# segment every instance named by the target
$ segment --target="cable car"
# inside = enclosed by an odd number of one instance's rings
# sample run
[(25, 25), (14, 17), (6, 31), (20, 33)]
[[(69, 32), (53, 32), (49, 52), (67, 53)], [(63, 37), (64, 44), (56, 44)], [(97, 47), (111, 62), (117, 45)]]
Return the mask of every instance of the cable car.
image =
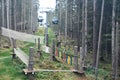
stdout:
[(58, 22), (59, 22), (57, 18), (53, 18), (52, 21), (53, 24), (58, 24)]
[(43, 22), (43, 17), (41, 16), (38, 17), (38, 22)]

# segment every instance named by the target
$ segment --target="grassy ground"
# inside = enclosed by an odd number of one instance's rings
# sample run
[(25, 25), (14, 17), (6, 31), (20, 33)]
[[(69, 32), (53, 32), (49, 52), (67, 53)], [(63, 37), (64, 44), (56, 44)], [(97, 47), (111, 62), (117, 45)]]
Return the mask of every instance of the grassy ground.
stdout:
[[(7, 57), (8, 56), (12, 53), (8, 50), (8, 52), (3, 54), (6, 54), (6, 57), (5, 59), (0, 59), (0, 80), (31, 80), (35, 79), (33, 80), (67, 80), (65, 79), (70, 80), (76, 79), (74, 80), (79, 80), (79, 77), (74, 74), (75, 73), (61, 72), (38, 72), (33, 76), (32, 77), (32, 79), (30, 79), (31, 77), (32, 76), (26, 75), (25, 76), (22, 70), (22, 69), (26, 67), (21, 61), (17, 58), (14, 60), (13, 61), (11, 57)], [(36, 67), (36, 66), (42, 69), (44, 68), (45, 70), (45, 68), (52, 69), (71, 69), (69, 68), (70, 66), (65, 65), (67, 64), (63, 64), (59, 62), (50, 62), (49, 59), (49, 54), (44, 54), (44, 57), (40, 59), (37, 63), (37, 64), (39, 64), (34, 66)], [(85, 80), (87, 79), (83, 79), (81, 76), (81, 80)], [(2, 58), (2, 56), (0, 56), (0, 58)], [(1, 52), (0, 54), (2, 55)], [(28, 52), (27, 50), (26, 52)]]
[[(74, 80), (79, 80), (79, 77), (74, 74), (75, 73), (61, 72), (39, 72), (35, 73), (35, 75), (34, 76), (29, 74), (28, 75), (24, 75), (23, 70), (25, 68), (26, 68), (25, 64), (24, 64), (17, 58), (13, 60), (12, 60), (11, 56), (12, 52), (12, 48), (4, 49), (6, 48), (0, 48), (0, 80), (34, 80), (32, 79), (37, 80), (67, 80), (65, 79), (70, 80), (76, 79)], [(59, 69), (57, 70), (66, 69), (64, 70), (68, 69), (68, 70), (72, 67), (69, 65), (67, 65), (63, 63), (59, 62), (51, 62), (50, 59), (50, 54), (48, 54), (44, 52), (43, 51), (43, 56), (39, 59), (35, 58), (34, 61), (35, 59), (35, 66), (34, 66), (35, 68), (44, 69), (54, 69), (56, 70)], [(17, 41), (17, 46), (19, 46), (24, 52), (28, 54), (29, 52), (29, 47), (33, 46), (33, 47), (37, 48), (34, 44), (25, 42)], [(50, 47), (53, 40), (54, 38), (55, 40), (55, 35), (53, 33), (51, 29), (49, 29), (49, 35), (50, 33), (49, 37), (50, 37), (49, 41), (50, 45), (49, 45)], [(44, 30), (43, 28), (39, 28), (39, 29), (36, 34), (37, 35), (43, 36), (44, 34)], [(87, 80), (81, 77), (83, 80)], [(34, 56), (36, 53), (35, 51)]]
[[(92, 72), (92, 69), (88, 69), (86, 72), (86, 78), (85, 76), (81, 76), (71, 72), (38, 72), (34, 74), (36, 75), (29, 75), (31, 74), (25, 75), (24, 76), (23, 69), (26, 68), (25, 64), (24, 64), (17, 58), (14, 60), (13, 61), (11, 57), (12, 49), (13, 48), (4, 49), (6, 48), (0, 48), (0, 80), (94, 80), (94, 76)], [(53, 69), (57, 70), (55, 69), (61, 70), (65, 69), (65, 70), (67, 69), (68, 70), (72, 68), (73, 66), (68, 65), (64, 63), (58, 62), (51, 62), (50, 59), (50, 54), (48, 54), (44, 52), (42, 52), (43, 54), (41, 58), (38, 58), (35, 56), (35, 64), (34, 66), (35, 68), (44, 69)], [(109, 76), (105, 76), (108, 75), (110, 75), (110, 64), (101, 63), (100, 66), (101, 69), (99, 69), (99, 80), (110, 80)], [(28, 54), (29, 52), (29, 47), (33, 46), (34, 47), (36, 48), (34, 49), (37, 50), (35, 44), (31, 43), (24, 42), (18, 41), (17, 40), (18, 45), (16, 46), (19, 46), (24, 52)], [(50, 43), (49, 46), (53, 45), (52, 44), (52, 41), (55, 40), (55, 35), (51, 29), (49, 29), (49, 39), (50, 37), (49, 42)], [(39, 29), (36, 34), (37, 35), (44, 36), (44, 28), (39, 28)], [(102, 65), (105, 65), (104, 70)], [(37, 52), (35, 50), (34, 56)]]

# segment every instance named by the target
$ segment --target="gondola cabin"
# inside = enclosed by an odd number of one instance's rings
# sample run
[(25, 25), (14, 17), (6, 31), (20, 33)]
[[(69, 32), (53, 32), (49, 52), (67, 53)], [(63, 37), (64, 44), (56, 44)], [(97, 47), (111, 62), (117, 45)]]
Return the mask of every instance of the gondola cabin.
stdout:
[(43, 22), (43, 20), (44, 20), (42, 16), (39, 16), (38, 18), (38, 22)]
[(59, 22), (57, 18), (53, 18), (52, 21), (53, 24), (58, 24)]

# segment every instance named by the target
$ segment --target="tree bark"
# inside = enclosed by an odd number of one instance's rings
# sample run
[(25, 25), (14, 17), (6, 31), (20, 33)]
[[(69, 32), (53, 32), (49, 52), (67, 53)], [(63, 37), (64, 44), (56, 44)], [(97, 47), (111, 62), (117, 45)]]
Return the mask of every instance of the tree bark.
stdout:
[(96, 31), (96, 0), (93, 0), (93, 67), (95, 67), (96, 61), (97, 48), (97, 44)]
[[(4, 26), (4, 8), (5, 10), (4, 5), (4, 0), (2, 0), (2, 27), (0, 27), (0, 36), (1, 38), (1, 31), (2, 33), (1, 28), (6, 26)], [(2, 46), (2, 42), (1, 44), (2, 39), (0, 38), (0, 47)]]
[(4, 6), (4, 0), (2, 0), (2, 27), (6, 27), (4, 25), (4, 10), (5, 6), (4, 8), (5, 4)]
[(113, 0), (113, 4), (112, 15), (112, 79), (115, 80), (115, 10), (116, 0)]
[[(10, 29), (10, 20), (9, 22), (10, 18), (10, 15), (9, 11), (10, 13), (9, 6), (9, 2), (11, 1), (7, 0), (6, 3), (6, 10), (7, 14), (6, 12), (7, 16), (7, 28)], [(11, 38), (9, 38), (9, 46), (11, 46), (12, 42)]]
[(67, 4), (68, 0), (66, 0), (66, 6), (65, 19), (65, 46), (67, 42), (67, 20), (68, 22), (67, 17), (68, 16), (67, 11), (68, 11), (67, 8), (68, 5)]
[(14, 0), (14, 30), (17, 30), (16, 26), (17, 28), (16, 23), (16, 0)]
[(85, 26), (84, 28), (85, 24), (83, 23), (85, 23), (84, 10), (84, 0), (82, 0), (83, 4), (82, 2), (82, 52), (83, 58), (82, 56), (83, 60), (82, 58), (83, 62), (82, 61), (83, 65), (84, 67), (84, 61), (85, 49)]
[(58, 41), (60, 42), (61, 41), (60, 37), (61, 35), (62, 23), (62, 8), (61, 10), (62, 6), (62, 1), (60, 0), (60, 13), (59, 17), (60, 15), (60, 20), (58, 33), (59, 37), (58, 35)]
[(72, 8), (73, 10), (72, 5), (73, 7), (73, 2), (70, 7), (71, 11), (70, 12), (71, 19), (70, 17), (70, 37), (72, 40), (73, 36), (73, 13)]
[(100, 23), (99, 32), (98, 44), (97, 51), (96, 63), (96, 67), (95, 72), (96, 78), (97, 80), (98, 70), (99, 57), (101, 44), (101, 40), (102, 30), (103, 19), (104, 9), (104, 0), (102, 0), (102, 4), (101, 13)]
[(20, 11), (21, 11), (20, 14), (21, 15), (20, 18), (20, 24), (21, 22), (20, 27), (21, 30), (19, 31), (23, 32), (23, 0), (21, 0), (20, 3), (21, 4)]
[(78, 51), (80, 51), (80, 50), (81, 44), (80, 46), (81, 39), (80, 26), (80, 15), (81, 15), (80, 11), (81, 5), (80, 7), (81, 1), (82, 0), (76, 0), (77, 8), (77, 23), (78, 21), (77, 26), (77, 40), (78, 44), (77, 42), (78, 46)]
[(116, 49), (115, 50), (116, 52), (114, 60), (115, 58), (115, 80), (118, 80), (118, 62), (119, 54), (118, 56), (119, 52), (119, 39), (118, 41), (119, 37), (119, 33), (118, 22), (116, 24), (116, 48), (115, 46)]
[(88, 4), (87, 0), (85, 0), (85, 58), (87, 55), (87, 2)]
[(85, 65), (85, 59), (87, 52), (87, 0), (83, 0), (82, 11), (82, 48), (83, 60), (82, 58), (83, 62), (83, 68)]

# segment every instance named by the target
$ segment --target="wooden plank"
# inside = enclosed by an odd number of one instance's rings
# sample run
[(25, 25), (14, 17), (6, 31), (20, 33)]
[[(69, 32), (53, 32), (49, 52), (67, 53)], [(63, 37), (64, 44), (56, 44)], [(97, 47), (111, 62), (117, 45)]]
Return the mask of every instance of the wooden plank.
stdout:
[(26, 54), (14, 48), (15, 55), (16, 54), (19, 58), (20, 60), (28, 66), (28, 56), (24, 55)]
[(24, 69), (23, 70), (25, 74), (31, 73), (34, 74), (35, 73), (35, 69), (32, 70)]
[(30, 73), (34, 74), (36, 72), (74, 72), (80, 74), (84, 74), (84, 72), (82, 72), (75, 70), (55, 70), (43, 69), (36, 69), (34, 68), (33, 70), (23, 69), (24, 73), (26, 74)]
[(74, 46), (74, 69), (77, 70), (78, 70), (78, 50), (77, 52), (78, 46)]
[(34, 70), (23, 69), (24, 73), (26, 74), (30, 73), (34, 74), (36, 72), (78, 72), (75, 70), (55, 70), (43, 69), (32, 69)]
[(28, 59), (29, 59), (28, 55), (25, 53), (19, 48), (16, 49), (24, 56)]
[[(25, 33), (21, 32), (20, 32), (6, 28), (2, 27), (2, 35), (7, 37), (12, 38), (17, 40), (24, 41), (28, 42), (35, 43), (35, 38), (36, 40), (36, 44), (38, 42), (38, 38), (40, 38), (40, 44), (43, 44), (44, 42), (44, 36), (38, 36)], [(24, 35), (24, 36), (23, 37), (23, 35)]]
[(55, 70), (43, 69), (35, 69), (35, 72), (45, 71), (50, 72), (76, 72), (78, 70)]

